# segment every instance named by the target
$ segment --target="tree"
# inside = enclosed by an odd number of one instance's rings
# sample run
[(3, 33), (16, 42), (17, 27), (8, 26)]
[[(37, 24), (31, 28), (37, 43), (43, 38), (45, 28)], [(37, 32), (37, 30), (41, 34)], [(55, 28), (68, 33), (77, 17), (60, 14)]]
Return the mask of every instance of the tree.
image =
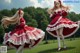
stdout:
[(37, 27), (38, 25), (36, 20), (35, 19), (31, 19), (28, 23), (27, 21), (27, 25), (34, 27)]
[(11, 9), (12, 15), (14, 15), (16, 13), (17, 9), (16, 8), (12, 8), (14, 9)]
[(24, 12), (24, 17), (27, 23), (28, 22), (32, 19), (32, 17), (29, 13), (28, 15), (28, 12)]
[[(26, 11), (24, 14), (24, 17), (27, 22), (26, 24), (30, 26), (37, 27), (38, 25), (36, 20), (31, 17), (33, 16), (29, 15)], [(34, 23), (34, 24), (33, 25), (33, 23)]]
[(3, 36), (5, 32), (4, 33), (4, 29), (0, 24), (0, 43), (4, 42), (3, 41)]
[[(3, 16), (0, 12), (0, 20), (1, 20)], [(0, 23), (1, 25), (1, 21)]]
[(48, 39), (46, 29), (49, 23), (47, 19), (47, 18), (44, 13), (41, 15), (42, 20), (41, 21), (41, 28), (44, 32), (45, 30), (45, 44), (49, 43), (48, 42)]
[(12, 16), (12, 12), (9, 10), (5, 9), (1, 11), (1, 14), (5, 16)]
[(67, 16), (70, 20), (75, 21), (77, 21), (79, 19), (76, 13), (72, 12), (68, 13), (68, 16)]

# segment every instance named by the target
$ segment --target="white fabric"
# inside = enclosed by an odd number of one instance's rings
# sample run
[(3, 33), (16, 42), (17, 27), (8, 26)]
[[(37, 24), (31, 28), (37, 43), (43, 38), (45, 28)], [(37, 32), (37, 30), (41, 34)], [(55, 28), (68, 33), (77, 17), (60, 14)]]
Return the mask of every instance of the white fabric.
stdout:
[[(79, 24), (71, 24), (73, 25), (65, 24), (61, 24), (53, 28), (47, 27), (46, 30), (48, 33), (55, 37), (57, 37), (57, 35), (52, 34), (54, 33), (52, 33), (48, 31), (53, 31), (59, 29), (60, 28), (64, 28), (62, 27), (68, 28), (66, 27), (71, 28), (76, 27), (76, 29), (70, 34), (64, 36), (64, 37), (68, 37), (72, 35), (79, 29), (80, 21), (76, 22)], [(59, 22), (58, 20), (54, 25), (48, 25), (52, 27), (53, 26)]]
[(65, 27), (66, 29), (67, 27), (70, 28), (79, 27), (79, 25), (75, 24), (70, 25), (68, 24), (59, 24), (61, 25), (57, 25), (57, 26), (53, 28), (47, 27), (47, 29), (45, 30), (52, 31), (57, 30), (57, 29)]
[[(16, 45), (21, 45), (25, 43), (30, 43), (30, 40), (38, 40), (39, 38), (42, 38), (45, 35), (45, 32), (42, 31), (42, 30), (39, 29), (36, 29), (32, 31), (29, 31), (25, 33), (23, 33), (22, 34), (18, 36), (18, 34), (15, 33), (14, 34), (10, 36), (8, 33), (9, 39), (6, 41), (5, 38), (6, 38), (6, 33), (4, 37), (4, 41), (3, 44), (6, 44), (7, 41), (8, 41)], [(16, 38), (15, 41), (14, 40), (12, 40), (11, 36), (20, 38), (20, 41), (17, 41)], [(29, 34), (29, 32), (32, 33), (36, 32), (34, 36), (33, 34)], [(36, 32), (36, 30), (39, 30), (40, 31), (40, 33)], [(28, 39), (25, 38), (26, 36), (28, 36)], [(21, 40), (21, 38), (23, 38), (23, 41)], [(35, 36), (35, 35), (37, 35)]]

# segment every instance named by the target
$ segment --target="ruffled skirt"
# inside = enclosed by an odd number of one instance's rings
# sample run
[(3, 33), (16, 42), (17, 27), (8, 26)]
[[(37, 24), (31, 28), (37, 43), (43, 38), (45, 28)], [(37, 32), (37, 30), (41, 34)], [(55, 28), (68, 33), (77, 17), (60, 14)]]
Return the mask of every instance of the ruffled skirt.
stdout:
[(42, 31), (42, 30), (28, 26), (26, 26), (22, 28), (21, 27), (17, 27), (12, 31), (8, 32), (10, 33), (5, 33), (4, 37), (4, 41), (3, 44), (5, 44), (9, 46), (16, 47), (14, 48), (19, 48), (20, 46), (24, 44), (24, 48), (31, 48), (35, 46), (41, 41), (43, 40), (45, 34), (46, 33)]
[(72, 35), (78, 30), (79, 26), (80, 25), (76, 22), (74, 22), (70, 20), (67, 18), (60, 16), (58, 16), (54, 18), (47, 27), (46, 29), (48, 33), (55, 37), (57, 37), (57, 32), (55, 31), (61, 28), (63, 28), (62, 33), (64, 37), (68, 37)]

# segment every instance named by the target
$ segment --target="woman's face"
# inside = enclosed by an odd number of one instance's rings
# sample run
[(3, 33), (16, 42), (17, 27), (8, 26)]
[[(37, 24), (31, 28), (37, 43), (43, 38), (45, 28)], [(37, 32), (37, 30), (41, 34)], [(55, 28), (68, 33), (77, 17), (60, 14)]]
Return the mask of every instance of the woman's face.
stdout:
[(55, 2), (55, 6), (58, 7), (60, 7), (60, 2)]
[(19, 17), (23, 17), (23, 12), (22, 10), (19, 14)]

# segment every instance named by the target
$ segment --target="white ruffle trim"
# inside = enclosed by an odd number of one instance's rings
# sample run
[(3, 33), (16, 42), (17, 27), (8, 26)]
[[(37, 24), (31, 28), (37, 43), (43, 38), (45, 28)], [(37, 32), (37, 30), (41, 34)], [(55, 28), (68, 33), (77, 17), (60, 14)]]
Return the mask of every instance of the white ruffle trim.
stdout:
[[(26, 31), (26, 33), (21, 33), (23, 34), (19, 35), (15, 33), (12, 35), (10, 36), (10, 31), (9, 33), (5, 33), (4, 38), (4, 40), (3, 44), (6, 44), (8, 41), (16, 45), (23, 45), (24, 43), (28, 43), (29, 45), (31, 39), (32, 40), (38, 40), (40, 38), (44, 37), (45, 34), (46, 33), (41, 30), (36, 28), (32, 31)], [(19, 41), (15, 41), (11, 39), (12, 36), (15, 37), (16, 37), (20, 38), (20, 40)], [(5, 40), (6, 38), (6, 34), (8, 34), (9, 39), (7, 40)], [(26, 37), (26, 36), (27, 34), (28, 39), (24, 39), (23, 35), (24, 36)], [(36, 32), (35, 35), (31, 34), (28, 33), (30, 32), (31, 33)], [(39, 30), (40, 32), (41, 33), (37, 33), (36, 30)], [(22, 38), (23, 38), (23, 42), (21, 39)]]
[(80, 26), (80, 21), (75, 22)]
[[(62, 24), (56, 26), (57, 27), (52, 27), (54, 26), (58, 23), (59, 23), (59, 22), (62, 17), (60, 17), (56, 23), (52, 25), (48, 25), (48, 28), (47, 26), (46, 31), (50, 34), (55, 37), (57, 37), (57, 35), (55, 35), (49, 31), (54, 31), (59, 29), (60, 28), (64, 28), (62, 27), (68, 28), (72, 28), (76, 27), (76, 28), (73, 32), (69, 34), (64, 36), (64, 37), (68, 37), (72, 35), (78, 30), (80, 25), (80, 21), (76, 22), (76, 24), (70, 24), (72, 25), (66, 24)], [(50, 28), (51, 27), (53, 28)]]
[[(60, 24), (55, 27), (54, 26), (59, 23), (59, 22), (62, 18), (62, 16), (59, 16), (61, 17), (57, 20), (59, 21), (56, 21), (56, 23), (52, 25), (49, 24), (47, 28), (45, 29), (48, 31), (53, 31), (63, 27), (67, 28), (68, 26), (68, 28), (79, 27), (80, 21), (76, 22), (79, 24), (70, 24), (72, 25), (66, 24)], [(64, 22), (64, 21), (63, 20), (63, 22)], [(50, 29), (50, 27), (51, 27), (51, 28)]]
[[(69, 37), (75, 33), (76, 33), (76, 32), (79, 28), (78, 26), (73, 32), (69, 34), (64, 36), (64, 38)], [(55, 37), (56, 37), (58, 36), (54, 34), (47, 30), (48, 33)]]
[(78, 27), (79, 29), (79, 25), (77, 24), (70, 24), (72, 25), (66, 24), (59, 24), (61, 25), (57, 25), (57, 26), (52, 28), (48, 27), (45, 29), (48, 31), (53, 31), (58, 29), (61, 28), (66, 27), (64, 28), (69, 28)]

